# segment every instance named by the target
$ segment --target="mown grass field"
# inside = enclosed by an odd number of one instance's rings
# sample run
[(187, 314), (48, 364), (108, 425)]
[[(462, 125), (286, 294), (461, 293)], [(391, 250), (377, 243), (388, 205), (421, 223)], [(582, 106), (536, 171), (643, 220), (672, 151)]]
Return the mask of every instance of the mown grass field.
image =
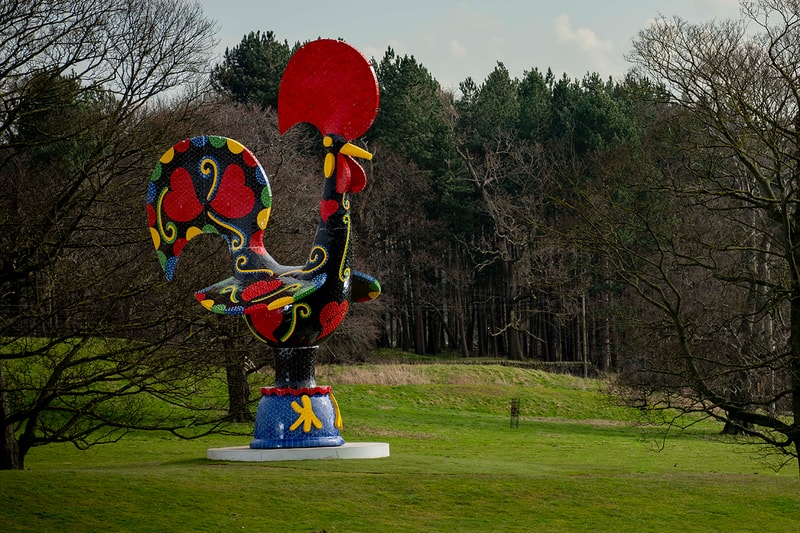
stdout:
[[(617, 406), (603, 391), (603, 382), (495, 366), (423, 365), (318, 368), (318, 383), (333, 385), (345, 419), (346, 440), (390, 442), (391, 456), (383, 459), (236, 463), (206, 461), (206, 448), (248, 444), (248, 437), (214, 437), (190, 442), (157, 435), (134, 435), (118, 443), (81, 452), (66, 444), (33, 449), (26, 462), (27, 471), (0, 471), (0, 531), (196, 531), (327, 532), (457, 531), (470, 532), (535, 531), (747, 531), (796, 532), (800, 526), (800, 482), (795, 464), (775, 473), (756, 448), (718, 435), (720, 427), (707, 421), (664, 437), (664, 428), (645, 424), (640, 411)], [(519, 428), (510, 429), (509, 404), (512, 397), (522, 400)]]

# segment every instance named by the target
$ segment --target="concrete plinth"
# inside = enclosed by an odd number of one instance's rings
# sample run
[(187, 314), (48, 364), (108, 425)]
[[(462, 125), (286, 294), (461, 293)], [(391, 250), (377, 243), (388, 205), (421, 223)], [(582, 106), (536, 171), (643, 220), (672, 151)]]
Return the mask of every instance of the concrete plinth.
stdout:
[(224, 461), (257, 462), (299, 460), (320, 459), (365, 459), (386, 457), (390, 456), (388, 443), (364, 442), (348, 442), (340, 446), (296, 448), (257, 449), (246, 446), (219, 448), (212, 448), (207, 450), (207, 456), (208, 460)]

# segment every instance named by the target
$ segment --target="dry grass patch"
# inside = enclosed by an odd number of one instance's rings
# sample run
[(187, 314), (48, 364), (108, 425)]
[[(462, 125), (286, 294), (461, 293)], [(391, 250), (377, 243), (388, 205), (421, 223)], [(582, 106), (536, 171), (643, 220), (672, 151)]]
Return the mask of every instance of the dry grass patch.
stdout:
[(321, 366), (316, 368), (316, 378), (319, 383), (332, 384), (363, 385), (387, 385), (391, 386), (404, 385), (423, 385), (432, 383), (421, 365), (413, 365), (393, 364), (388, 365), (340, 366)]
[(450, 385), (529, 386), (566, 388), (580, 390), (597, 390), (603, 382), (566, 375), (553, 374), (539, 370), (508, 367), (497, 365), (443, 364), (415, 364), (393, 363), (389, 364), (346, 365), (319, 365), (316, 370), (317, 382), (332, 385), (342, 384), (353, 385), (424, 385), (431, 384)]

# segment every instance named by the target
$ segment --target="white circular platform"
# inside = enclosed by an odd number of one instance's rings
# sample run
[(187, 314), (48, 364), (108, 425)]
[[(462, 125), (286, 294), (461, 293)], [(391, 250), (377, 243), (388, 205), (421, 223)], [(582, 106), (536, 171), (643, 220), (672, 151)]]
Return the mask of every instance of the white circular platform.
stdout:
[(332, 459), (364, 459), (389, 457), (389, 443), (363, 442), (347, 442), (341, 446), (297, 448), (256, 449), (245, 446), (221, 448), (212, 448), (207, 450), (207, 459), (221, 461), (262, 462), (273, 461)]

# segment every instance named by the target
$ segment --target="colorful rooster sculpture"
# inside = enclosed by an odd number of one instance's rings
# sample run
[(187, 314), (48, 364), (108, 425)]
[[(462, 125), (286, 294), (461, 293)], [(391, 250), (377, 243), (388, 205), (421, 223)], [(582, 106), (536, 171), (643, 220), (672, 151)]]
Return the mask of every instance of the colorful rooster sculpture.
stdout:
[[(305, 266), (286, 266), (278, 263), (267, 251), (263, 240), (273, 201), (267, 175), (253, 154), (239, 142), (222, 136), (199, 136), (179, 142), (162, 156), (152, 175), (148, 191), (147, 207), (151, 236), (167, 278), (172, 280), (178, 259), (187, 242), (201, 233), (219, 233), (228, 243), (233, 262), (233, 276), (196, 292), (199, 304), (216, 313), (243, 316), (255, 335), (275, 349), (276, 385), (263, 389), (256, 425), (256, 438), (250, 447), (300, 447), (337, 445), (344, 442), (338, 434), (341, 417), (328, 387), (317, 387), (313, 376), (313, 359), (317, 344), (333, 332), (347, 313), (351, 301), (368, 301), (380, 295), (380, 284), (372, 277), (351, 269), (351, 222), (349, 194), (361, 191), (367, 182), (364, 170), (353, 158), (371, 159), (370, 153), (349, 143), (366, 132), (374, 121), (378, 106), (378, 85), (371, 65), (359, 52), (344, 42), (324, 39), (311, 42), (297, 50), (288, 63), (281, 82), (278, 105), (278, 126), (281, 134), (300, 122), (310, 123), (319, 129), (326, 152), (323, 166), (324, 182), (317, 230)], [(287, 403), (283, 398), (300, 398), (302, 403)]]

